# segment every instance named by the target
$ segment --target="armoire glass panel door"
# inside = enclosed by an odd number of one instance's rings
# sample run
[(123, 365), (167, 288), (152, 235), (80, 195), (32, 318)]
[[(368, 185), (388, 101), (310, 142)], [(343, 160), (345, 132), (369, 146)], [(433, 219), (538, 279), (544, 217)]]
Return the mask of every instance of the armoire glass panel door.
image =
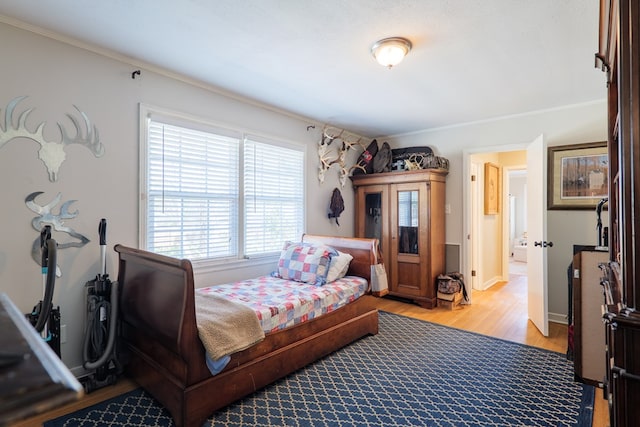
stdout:
[[(358, 212), (356, 219), (356, 237), (373, 238), (378, 239), (379, 243), (380, 253), (382, 261), (390, 259), (390, 240), (389, 205), (389, 190), (387, 185), (365, 185), (357, 188), (356, 205)], [(392, 268), (391, 264), (385, 264), (388, 276)]]
[(378, 193), (365, 193), (365, 210), (366, 214), (364, 220), (364, 237), (369, 238), (377, 238), (379, 241), (382, 240), (382, 193), (376, 192)]
[(425, 207), (428, 196), (426, 183), (422, 182), (415, 183), (402, 183), (391, 185), (391, 193), (390, 197), (391, 215), (390, 222), (392, 241), (391, 245), (392, 259), (395, 268), (392, 275), (393, 290), (404, 295), (422, 297), (425, 291), (427, 267), (423, 260), (428, 251), (427, 237), (425, 231), (428, 227), (428, 211)]
[(398, 222), (397, 226), (398, 228), (397, 235), (399, 236), (398, 243), (398, 253), (415, 254), (419, 254), (419, 241), (418, 237), (419, 223), (419, 191), (400, 191), (397, 193), (398, 197)]

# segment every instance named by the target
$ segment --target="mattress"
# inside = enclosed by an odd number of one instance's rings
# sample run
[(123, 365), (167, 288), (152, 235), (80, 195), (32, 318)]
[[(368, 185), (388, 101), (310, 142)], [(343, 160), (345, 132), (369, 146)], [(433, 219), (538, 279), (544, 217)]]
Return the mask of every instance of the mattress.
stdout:
[(337, 309), (365, 294), (368, 286), (366, 279), (353, 276), (348, 276), (330, 283), (319, 286), (268, 276), (263, 276), (258, 278), (197, 289), (196, 292), (210, 293), (219, 295), (252, 308), (255, 312), (265, 333), (274, 332), (301, 323)]

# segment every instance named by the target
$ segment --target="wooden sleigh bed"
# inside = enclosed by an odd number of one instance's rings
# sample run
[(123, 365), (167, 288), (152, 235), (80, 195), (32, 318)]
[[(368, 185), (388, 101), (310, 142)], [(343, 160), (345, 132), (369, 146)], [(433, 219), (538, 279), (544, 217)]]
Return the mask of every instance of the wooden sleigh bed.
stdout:
[[(127, 373), (169, 411), (177, 426), (200, 427), (212, 413), (364, 336), (378, 333), (378, 316), (373, 295), (365, 295), (334, 311), (300, 324), (267, 335), (263, 341), (231, 356), (231, 361), (222, 372), (212, 377), (206, 365), (204, 348), (197, 331), (194, 297), (194, 276), (190, 261), (176, 259), (116, 244), (115, 249), (119, 254), (120, 314), (122, 342), (127, 361)], [(353, 256), (347, 274), (370, 279), (370, 266), (379, 263), (378, 241), (374, 239), (347, 238), (311, 235), (305, 235), (302, 241), (327, 245)]]

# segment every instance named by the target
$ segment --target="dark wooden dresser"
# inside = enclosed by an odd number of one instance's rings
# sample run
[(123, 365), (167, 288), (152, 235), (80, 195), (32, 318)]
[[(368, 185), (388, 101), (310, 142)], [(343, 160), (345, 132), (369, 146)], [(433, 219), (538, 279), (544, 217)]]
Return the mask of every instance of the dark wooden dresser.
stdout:
[(609, 206), (610, 234), (609, 264), (603, 278), (605, 297), (603, 308), (605, 322), (606, 356), (606, 374), (604, 390), (609, 403), (611, 426), (638, 426), (640, 422), (640, 314), (638, 310), (640, 303), (640, 195), (640, 0), (600, 0), (600, 37), (596, 63), (606, 74), (608, 97)]

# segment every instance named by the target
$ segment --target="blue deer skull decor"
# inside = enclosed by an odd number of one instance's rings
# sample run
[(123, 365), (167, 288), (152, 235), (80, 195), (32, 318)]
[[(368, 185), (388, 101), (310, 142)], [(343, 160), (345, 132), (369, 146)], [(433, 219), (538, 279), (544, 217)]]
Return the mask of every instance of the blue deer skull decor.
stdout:
[[(58, 242), (57, 249), (65, 249), (71, 247), (81, 247), (85, 245), (91, 240), (69, 227), (65, 226), (63, 220), (76, 218), (80, 211), (71, 212), (69, 208), (76, 200), (70, 200), (63, 203), (60, 207), (58, 214), (54, 214), (53, 210), (61, 199), (61, 193), (58, 193), (54, 199), (45, 205), (40, 205), (35, 202), (36, 197), (44, 193), (40, 192), (33, 192), (26, 197), (25, 204), (30, 210), (39, 215), (32, 219), (31, 225), (36, 231), (40, 232), (45, 225), (51, 225), (54, 232), (65, 233), (75, 240), (62, 243)], [(31, 255), (35, 262), (40, 266), (41, 258), (40, 237), (37, 237), (32, 246)], [(56, 276), (61, 277), (61, 272), (57, 265), (56, 268)]]

